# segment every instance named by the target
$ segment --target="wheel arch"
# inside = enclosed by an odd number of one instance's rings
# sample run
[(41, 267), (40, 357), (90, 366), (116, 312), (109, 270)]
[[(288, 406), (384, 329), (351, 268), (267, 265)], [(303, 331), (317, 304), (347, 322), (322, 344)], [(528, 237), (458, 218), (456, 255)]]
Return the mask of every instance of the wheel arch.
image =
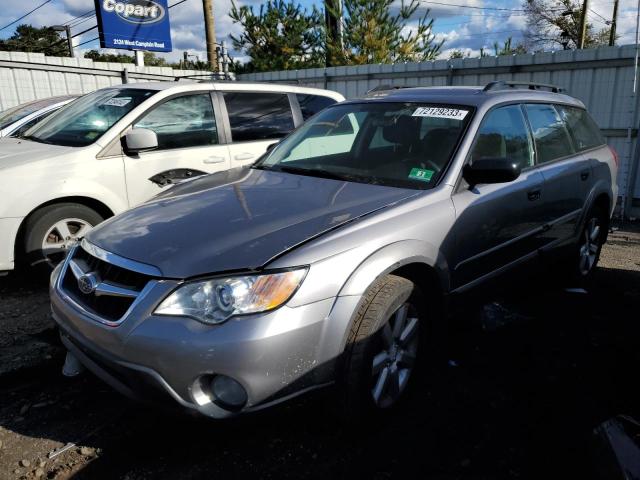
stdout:
[(23, 218), (17, 233), (14, 244), (14, 259), (18, 259), (23, 254), (22, 249), (22, 245), (24, 241), (26, 231), (26, 225), (30, 217), (43, 208), (53, 205), (68, 203), (74, 203), (82, 205), (92, 209), (99, 213), (105, 219), (115, 215), (114, 211), (107, 205), (103, 202), (94, 198), (83, 196), (66, 196), (50, 200), (35, 207)]

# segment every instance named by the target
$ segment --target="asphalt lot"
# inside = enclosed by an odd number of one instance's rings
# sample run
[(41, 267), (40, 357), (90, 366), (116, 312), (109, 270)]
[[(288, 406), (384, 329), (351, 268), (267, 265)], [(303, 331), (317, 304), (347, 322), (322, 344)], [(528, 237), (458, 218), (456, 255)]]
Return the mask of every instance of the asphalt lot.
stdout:
[[(276, 410), (221, 423), (154, 410), (127, 400), (90, 375), (70, 380), (59, 375), (63, 355), (49, 316), (46, 286), (14, 275), (0, 279), (0, 478), (245, 478), (429, 478), (433, 479), (564, 478), (593, 479), (599, 456), (592, 448), (592, 430), (601, 422), (619, 413), (640, 416), (640, 394), (637, 383), (640, 355), (640, 228), (636, 227), (614, 233), (605, 247), (594, 283), (586, 293), (568, 291), (548, 279), (554, 277), (553, 266), (538, 275), (509, 282), (479, 301), (469, 301), (452, 319), (451, 347), (447, 362), (422, 377), (403, 406), (386, 417), (357, 427), (336, 420), (332, 413), (330, 391), (304, 399)], [(71, 448), (49, 459), (49, 454), (69, 444)]]

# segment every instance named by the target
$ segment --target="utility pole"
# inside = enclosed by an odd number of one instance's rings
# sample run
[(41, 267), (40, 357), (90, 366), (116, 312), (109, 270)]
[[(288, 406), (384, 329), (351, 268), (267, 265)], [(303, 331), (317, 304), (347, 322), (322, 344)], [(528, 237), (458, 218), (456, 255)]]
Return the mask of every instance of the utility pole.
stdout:
[(583, 49), (585, 43), (587, 28), (587, 14), (589, 7), (589, 0), (584, 0), (581, 14), (580, 29), (579, 45), (578, 46), (579, 49)]
[(216, 42), (213, 9), (213, 0), (203, 0), (203, 11), (204, 15), (205, 29), (207, 52), (207, 59), (211, 69), (216, 69), (218, 64), (216, 50)]
[(55, 25), (51, 27), (54, 31), (60, 32), (63, 31), (65, 32), (68, 45), (68, 49), (70, 54), (70, 57), (75, 57), (73, 45), (73, 40), (71, 34), (71, 30), (69, 25)]
[(613, 13), (612, 20), (610, 28), (610, 31), (609, 46), (614, 46), (615, 44), (616, 34), (617, 20), (619, 0), (614, 0)]

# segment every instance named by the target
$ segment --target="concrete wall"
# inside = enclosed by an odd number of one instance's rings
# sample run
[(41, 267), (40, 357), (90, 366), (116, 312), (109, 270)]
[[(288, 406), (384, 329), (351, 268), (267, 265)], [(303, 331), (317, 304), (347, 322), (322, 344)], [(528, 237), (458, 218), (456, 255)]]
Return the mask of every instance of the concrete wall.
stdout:
[[(633, 95), (634, 59), (636, 46), (623, 46), (575, 51), (566, 51), (499, 57), (489, 57), (472, 59), (440, 60), (431, 62), (322, 68), (291, 71), (270, 72), (239, 75), (239, 80), (287, 83), (337, 90), (348, 98), (362, 95), (370, 89), (380, 85), (424, 86), (461, 85), (483, 85), (494, 80), (525, 81), (554, 84), (565, 88), (569, 94), (582, 100), (602, 129), (609, 144), (617, 150), (621, 160), (621, 167), (618, 181), (621, 190), (640, 200), (640, 177), (637, 173), (639, 157), (636, 147), (640, 95)], [(631, 134), (631, 142), (627, 141), (628, 128)]]

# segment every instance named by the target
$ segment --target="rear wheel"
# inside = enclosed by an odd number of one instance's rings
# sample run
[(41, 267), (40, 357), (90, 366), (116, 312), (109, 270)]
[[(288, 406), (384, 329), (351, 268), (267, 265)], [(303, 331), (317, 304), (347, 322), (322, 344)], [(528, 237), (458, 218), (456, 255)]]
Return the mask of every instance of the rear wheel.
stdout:
[(94, 210), (81, 204), (63, 203), (48, 206), (38, 210), (29, 217), (25, 225), (24, 249), (26, 263), (31, 267), (48, 270), (52, 268), (64, 259), (67, 251), (76, 241), (87, 233), (96, 225), (104, 220), (102, 216)]
[(606, 238), (608, 226), (608, 218), (606, 210), (604, 208), (596, 206), (588, 214), (574, 254), (574, 265), (573, 270), (574, 276), (583, 281), (587, 280), (591, 278), (599, 260), (600, 255), (603, 244)]

